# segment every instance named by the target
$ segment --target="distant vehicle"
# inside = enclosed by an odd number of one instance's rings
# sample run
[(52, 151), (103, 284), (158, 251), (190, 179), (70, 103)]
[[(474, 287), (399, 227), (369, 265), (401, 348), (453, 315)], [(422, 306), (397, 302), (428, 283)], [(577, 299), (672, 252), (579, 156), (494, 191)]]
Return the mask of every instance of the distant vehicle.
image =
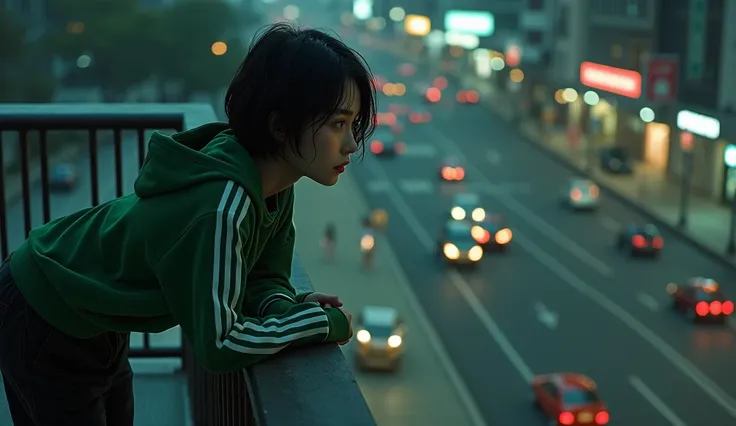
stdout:
[(355, 348), (356, 364), (362, 369), (380, 369), (395, 370), (399, 364), (404, 352), (404, 337), (406, 330), (405, 326), (401, 320), (398, 311), (394, 308), (382, 306), (365, 306), (356, 319), (356, 336), (357, 344)]
[(631, 174), (633, 171), (632, 161), (626, 149), (622, 147), (609, 147), (601, 150), (600, 153), (601, 169), (610, 173), (619, 174)]
[(474, 222), (482, 222), (486, 216), (485, 208), (480, 207), (480, 197), (474, 193), (460, 193), (454, 195), (452, 199), (452, 206), (450, 212), (450, 216), (452, 219), (460, 221), (468, 219)]
[(483, 257), (483, 249), (479, 243), (474, 239), (471, 232), (472, 224), (467, 221), (459, 221), (451, 220), (446, 222), (437, 244), (437, 253), (447, 264), (454, 265), (462, 265), (475, 266)]
[(562, 189), (560, 195), (560, 200), (563, 206), (578, 210), (589, 210), (596, 209), (599, 204), (599, 199), (600, 191), (598, 185), (590, 179), (580, 178), (570, 178)]
[(49, 174), (49, 188), (52, 190), (58, 190), (65, 191), (73, 189), (76, 185), (78, 179), (75, 167), (70, 164), (65, 164), (57, 164), (51, 167)]
[(441, 180), (449, 182), (459, 182), (464, 180), (465, 176), (465, 170), (462, 166), (457, 158), (452, 157), (444, 159), (439, 168), (439, 176)]
[(475, 90), (461, 90), (457, 92), (456, 97), (457, 102), (461, 104), (477, 104), (479, 101), (479, 93)]
[(425, 109), (420, 109), (414, 108), (408, 113), (409, 121), (413, 124), (420, 124), (429, 123), (432, 117), (430, 113)]
[(384, 127), (378, 127), (374, 133), (373, 138), (370, 144), (370, 149), (373, 154), (378, 157), (395, 157), (404, 153), (406, 148), (405, 144), (397, 140), (399, 138), (391, 131)]
[(656, 226), (652, 224), (640, 225), (630, 224), (623, 229), (619, 235), (617, 242), (617, 249), (627, 251), (633, 256), (646, 255), (658, 257), (664, 245), (664, 240)]
[(506, 225), (504, 217), (500, 215), (486, 215), (485, 219), (471, 228), (471, 234), (476, 241), (483, 247), (485, 251), (506, 251), (513, 238), (513, 233)]
[(596, 383), (591, 379), (581, 374), (575, 373), (557, 373), (555, 374), (535, 376), (532, 381), (532, 388), (534, 396), (534, 405), (539, 410), (549, 419), (551, 425), (578, 426), (590, 426), (595, 425), (600, 426), (608, 424), (610, 418), (607, 406), (598, 395)]
[(672, 296), (672, 307), (677, 311), (684, 313), (692, 323), (710, 321), (723, 324), (729, 316), (733, 315), (734, 309), (734, 303), (730, 300), (721, 292), (719, 284), (714, 280), (710, 278), (700, 277), (695, 277), (688, 280), (687, 284), (683, 286), (673, 283), (669, 283), (666, 288), (667, 292)]

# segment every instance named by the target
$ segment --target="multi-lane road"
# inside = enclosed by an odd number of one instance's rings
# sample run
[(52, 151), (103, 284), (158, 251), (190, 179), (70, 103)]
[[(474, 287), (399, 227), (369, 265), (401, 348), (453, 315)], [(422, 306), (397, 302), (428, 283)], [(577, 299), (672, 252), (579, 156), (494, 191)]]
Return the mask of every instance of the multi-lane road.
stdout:
[[(646, 220), (604, 193), (599, 211), (580, 215), (559, 207), (559, 191), (572, 173), (523, 140), (513, 127), (481, 106), (457, 106), (452, 96), (428, 107), (434, 118), (430, 124), (406, 125), (403, 137), (408, 149), (403, 157), (383, 160), (366, 153), (365, 160), (351, 169), (371, 206), (388, 209), (391, 220), (388, 237), (416, 293), (489, 425), (544, 424), (531, 408), (529, 382), (533, 374), (566, 371), (582, 372), (596, 380), (611, 411), (611, 425), (671, 425), (730, 424), (736, 421), (736, 344), (732, 327), (691, 326), (669, 308), (665, 284), (704, 274), (720, 281), (727, 294), (736, 294), (730, 281), (734, 272), (709, 258), (694, 247), (663, 230), (666, 246), (659, 260), (632, 259), (614, 249), (617, 230), (626, 223), (642, 223)], [(479, 192), (488, 211), (505, 216), (516, 237), (509, 253), (487, 256), (477, 272), (456, 271), (440, 266), (433, 255), (434, 246), (450, 205), (450, 195), (459, 191)], [(430, 81), (426, 71), (408, 79), (396, 73), (400, 62), (389, 53), (362, 49), (377, 75), (412, 86)], [(439, 183), (438, 166), (446, 154), (462, 158), (467, 171), (467, 182), (457, 185)], [(423, 107), (419, 94), (410, 94), (402, 98), (380, 97), (379, 109), (386, 111), (391, 103)]]

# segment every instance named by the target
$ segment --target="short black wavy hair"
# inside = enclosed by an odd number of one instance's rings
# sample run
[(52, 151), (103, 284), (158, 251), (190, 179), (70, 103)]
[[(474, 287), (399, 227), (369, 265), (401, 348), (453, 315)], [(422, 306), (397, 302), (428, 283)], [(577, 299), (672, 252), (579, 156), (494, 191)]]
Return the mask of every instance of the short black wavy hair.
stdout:
[[(354, 82), (360, 95), (360, 107), (352, 129), (360, 154), (364, 153), (365, 143), (375, 129), (376, 97), (371, 70), (363, 57), (336, 37), (312, 28), (299, 28), (292, 24), (282, 22), (267, 26), (265, 30), (255, 36), (246, 56), (226, 93), (225, 110), (233, 133), (254, 158), (281, 158), (288, 146), (298, 156), (303, 157), (299, 147), (299, 137), (309, 126), (321, 127), (332, 116), (350, 94), (345, 92), (349, 82)], [(274, 123), (284, 134), (286, 143), (277, 141), (273, 134)]]

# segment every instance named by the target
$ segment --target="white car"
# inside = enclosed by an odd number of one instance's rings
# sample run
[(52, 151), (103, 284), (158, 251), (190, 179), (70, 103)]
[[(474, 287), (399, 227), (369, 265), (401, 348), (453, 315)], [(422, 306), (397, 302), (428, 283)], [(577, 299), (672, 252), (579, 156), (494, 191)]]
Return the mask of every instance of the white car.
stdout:
[(565, 206), (578, 210), (589, 209), (594, 209), (598, 207), (599, 202), (600, 190), (597, 184), (590, 179), (578, 178), (571, 178), (562, 190), (560, 195), (561, 203)]
[(379, 369), (396, 370), (403, 354), (405, 327), (400, 318), (398, 312), (395, 308), (382, 306), (365, 306), (357, 318), (356, 331), (356, 341), (355, 352), (357, 365), (362, 369)]

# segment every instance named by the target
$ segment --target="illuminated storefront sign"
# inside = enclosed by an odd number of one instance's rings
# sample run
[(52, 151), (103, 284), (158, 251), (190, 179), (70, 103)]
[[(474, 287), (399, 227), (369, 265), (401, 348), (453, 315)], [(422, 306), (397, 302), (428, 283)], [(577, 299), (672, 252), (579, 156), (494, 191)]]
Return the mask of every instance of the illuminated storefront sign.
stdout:
[(693, 133), (714, 140), (719, 138), (721, 126), (718, 119), (687, 110), (681, 110), (677, 116), (677, 127), (681, 130)]
[(494, 17), (490, 12), (482, 11), (471, 11), (451, 10), (446, 12), (444, 22), (446, 31), (451, 32), (474, 35), (480, 37), (488, 37), (494, 34), (495, 28), (495, 22)]
[(640, 73), (634, 71), (588, 62), (583, 62), (580, 67), (580, 80), (583, 85), (593, 88), (627, 97), (636, 99), (640, 97), (642, 93), (642, 77)]

